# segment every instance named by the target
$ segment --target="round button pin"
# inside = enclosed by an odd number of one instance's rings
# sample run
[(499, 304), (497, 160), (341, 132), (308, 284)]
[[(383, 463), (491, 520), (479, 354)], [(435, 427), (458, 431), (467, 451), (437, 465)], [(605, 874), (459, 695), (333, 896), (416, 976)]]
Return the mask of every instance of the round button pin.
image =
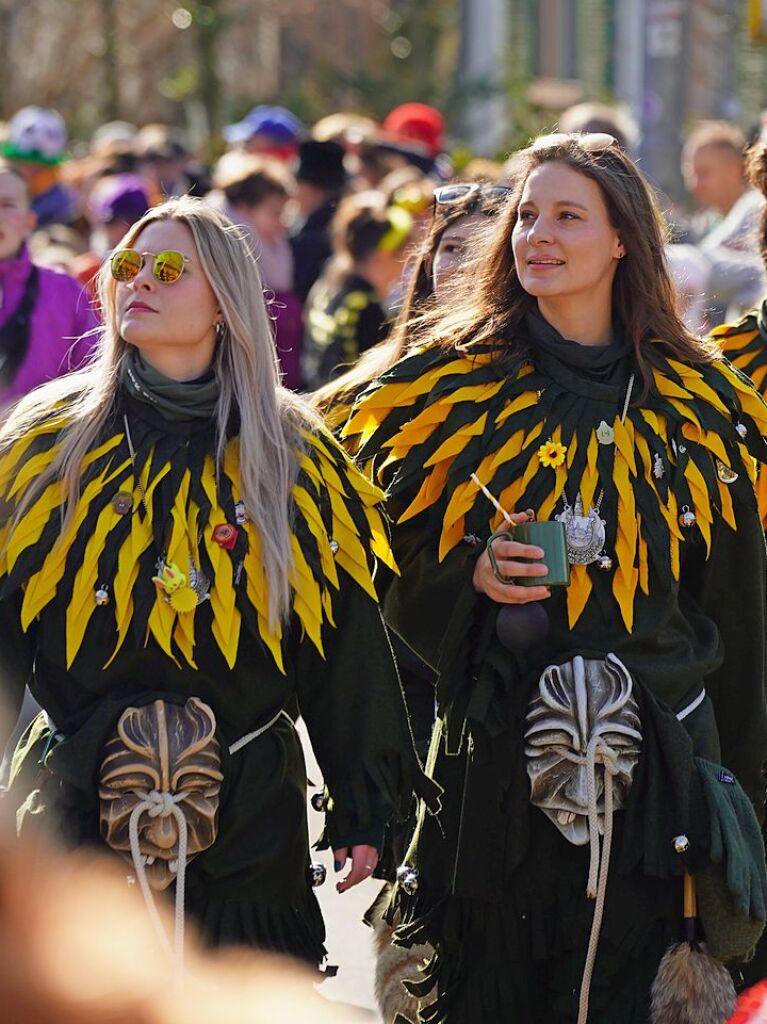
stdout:
[(123, 491), (119, 491), (112, 497), (112, 505), (116, 513), (120, 515), (127, 515), (133, 510), (133, 497), (129, 492)]

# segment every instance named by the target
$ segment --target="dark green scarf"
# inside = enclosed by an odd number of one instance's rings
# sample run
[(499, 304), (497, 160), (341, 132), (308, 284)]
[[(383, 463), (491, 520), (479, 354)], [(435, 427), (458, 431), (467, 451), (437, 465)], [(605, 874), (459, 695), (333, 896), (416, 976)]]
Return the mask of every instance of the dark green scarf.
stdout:
[(191, 381), (177, 381), (165, 376), (144, 361), (135, 347), (128, 345), (123, 365), (122, 384), (131, 396), (154, 407), (169, 420), (213, 419), (219, 395), (219, 384), (212, 370), (207, 371), (202, 377)]
[(547, 353), (578, 372), (593, 379), (611, 383), (625, 375), (625, 365), (630, 349), (628, 339), (618, 325), (614, 325), (613, 339), (609, 344), (597, 346), (584, 345), (564, 338), (542, 315), (538, 309), (533, 309), (526, 313), (524, 323), (530, 337), (533, 349)]

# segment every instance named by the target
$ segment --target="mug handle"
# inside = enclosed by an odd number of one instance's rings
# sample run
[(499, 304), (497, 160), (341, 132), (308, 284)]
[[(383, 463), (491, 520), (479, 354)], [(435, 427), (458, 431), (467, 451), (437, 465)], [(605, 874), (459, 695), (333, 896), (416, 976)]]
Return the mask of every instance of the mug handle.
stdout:
[(493, 574), (498, 581), (504, 585), (513, 585), (517, 582), (514, 577), (510, 577), (505, 575), (500, 571), (493, 548), (493, 542), (497, 539), (512, 541), (516, 539), (511, 529), (496, 532), (491, 535), (488, 540), (486, 546)]

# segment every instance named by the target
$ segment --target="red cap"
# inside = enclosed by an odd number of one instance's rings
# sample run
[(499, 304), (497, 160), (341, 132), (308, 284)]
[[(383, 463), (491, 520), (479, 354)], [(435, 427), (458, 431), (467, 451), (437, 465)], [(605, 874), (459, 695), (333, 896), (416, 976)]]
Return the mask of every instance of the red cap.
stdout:
[(438, 110), (428, 105), (416, 102), (401, 104), (388, 114), (382, 125), (384, 131), (398, 137), (403, 141), (415, 141), (426, 147), (432, 156), (438, 155), (442, 150), (444, 127), (444, 119)]

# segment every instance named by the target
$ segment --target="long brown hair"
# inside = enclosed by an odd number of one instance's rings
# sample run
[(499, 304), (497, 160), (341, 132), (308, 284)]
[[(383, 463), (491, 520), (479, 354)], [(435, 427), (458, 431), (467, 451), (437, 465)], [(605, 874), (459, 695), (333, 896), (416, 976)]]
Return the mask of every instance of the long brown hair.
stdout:
[(389, 336), (365, 352), (354, 366), (310, 395), (309, 400), (314, 408), (325, 414), (337, 403), (354, 399), (364, 386), (397, 363), (405, 353), (409, 339), (409, 325), (425, 310), (434, 293), (432, 267), (442, 236), (451, 225), (476, 212), (491, 214), (499, 208), (499, 203), (485, 203), (480, 194), (476, 192), (446, 206), (435, 203), (434, 215), (429, 228), (412, 260), (408, 283), (403, 302)]
[(476, 238), (471, 265), (457, 277), (450, 304), (426, 313), (407, 327), (410, 343), (469, 351), (479, 346), (492, 344), (504, 366), (511, 366), (530, 354), (530, 344), (523, 326), (525, 314), (536, 306), (536, 299), (522, 287), (515, 267), (511, 239), (525, 183), (531, 172), (547, 162), (560, 162), (593, 180), (600, 188), (612, 226), (617, 230), (626, 251), (617, 268), (612, 290), (613, 314), (620, 321), (631, 342), (639, 370), (647, 387), (650, 379), (646, 348), (650, 339), (660, 339), (670, 355), (692, 364), (709, 364), (718, 357), (715, 345), (698, 339), (688, 332), (677, 313), (675, 294), (663, 254), (668, 231), (652, 189), (631, 159), (614, 143), (596, 152), (586, 151), (578, 135), (558, 136), (550, 145), (538, 143), (519, 153), (515, 166), (515, 188), (498, 221)]

